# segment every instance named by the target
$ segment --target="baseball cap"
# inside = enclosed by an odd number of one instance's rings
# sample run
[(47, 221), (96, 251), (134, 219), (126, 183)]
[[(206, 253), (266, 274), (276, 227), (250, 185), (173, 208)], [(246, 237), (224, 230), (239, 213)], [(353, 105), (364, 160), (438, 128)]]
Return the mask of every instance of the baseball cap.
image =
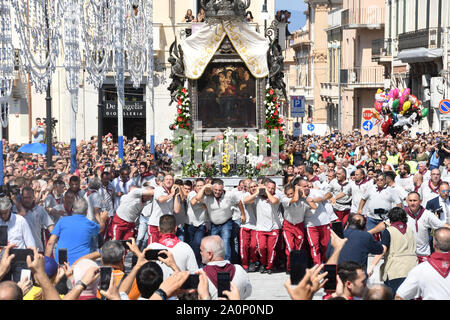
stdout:
[(45, 272), (49, 278), (50, 278), (54, 277), (57, 273), (58, 269), (58, 265), (56, 261), (52, 258), (45, 256)]

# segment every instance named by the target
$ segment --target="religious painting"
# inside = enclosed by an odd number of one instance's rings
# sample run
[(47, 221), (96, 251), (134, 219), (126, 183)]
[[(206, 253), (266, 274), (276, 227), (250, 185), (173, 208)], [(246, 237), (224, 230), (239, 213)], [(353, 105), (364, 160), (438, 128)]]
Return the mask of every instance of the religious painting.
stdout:
[(198, 119), (201, 123), (201, 128), (256, 128), (256, 80), (243, 63), (212, 63), (205, 71), (203, 75), (198, 81)]

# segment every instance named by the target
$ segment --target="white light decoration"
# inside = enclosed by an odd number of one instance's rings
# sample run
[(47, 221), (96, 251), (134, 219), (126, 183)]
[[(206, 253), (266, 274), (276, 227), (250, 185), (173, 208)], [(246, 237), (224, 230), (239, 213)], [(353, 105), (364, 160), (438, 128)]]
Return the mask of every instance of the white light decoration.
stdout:
[(97, 88), (101, 88), (107, 71), (109, 66), (110, 53), (112, 49), (112, 0), (80, 0), (80, 13), (81, 31), (84, 48), (85, 68), (88, 74), (87, 81)]
[(128, 0), (129, 2), (128, 8), (129, 8), (126, 20), (125, 45), (128, 70), (130, 74), (132, 83), (134, 88), (138, 88), (142, 81), (144, 74), (147, 69), (147, 44), (149, 31), (146, 17), (149, 5), (143, 0)]
[(10, 0), (0, 0), (0, 73), (0, 91), (1, 121), (2, 125), (6, 128), (8, 119), (7, 117), (8, 111), (8, 106), (7, 101), (11, 94), (14, 78), (14, 50), (12, 40), (10, 6)]
[(58, 11), (59, 7), (59, 1), (53, 0), (11, 0), (15, 13), (16, 19), (15, 26), (20, 38), (21, 55), (25, 70), (30, 76), (31, 84), (35, 87), (36, 91), (41, 93), (46, 91), (56, 67), (56, 60), (59, 54), (59, 41), (61, 37), (60, 31), (62, 12)]

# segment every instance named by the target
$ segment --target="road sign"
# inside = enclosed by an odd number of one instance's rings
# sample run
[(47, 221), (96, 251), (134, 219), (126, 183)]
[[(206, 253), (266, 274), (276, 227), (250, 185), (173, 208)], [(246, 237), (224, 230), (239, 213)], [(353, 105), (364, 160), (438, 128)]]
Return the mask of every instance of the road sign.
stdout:
[(443, 99), (439, 104), (439, 110), (441, 114), (446, 114), (450, 113), (450, 100), (446, 99)]
[(362, 127), (363, 127), (364, 130), (368, 131), (372, 130), (373, 126), (373, 123), (369, 120), (368, 120), (364, 122)]
[(365, 120), (369, 120), (372, 119), (373, 115), (372, 111), (370, 110), (365, 110), (363, 113), (363, 117)]
[(297, 137), (301, 135), (302, 133), (302, 127), (301, 123), (297, 122), (295, 122), (293, 126), (294, 127), (293, 130), (293, 136), (297, 136)]
[(440, 121), (449, 121), (450, 119), (450, 114), (444, 114), (440, 115)]
[(307, 130), (312, 132), (312, 130), (313, 132), (315, 128), (314, 124), (308, 124), (307, 129)]
[(305, 97), (303, 96), (291, 96), (291, 117), (304, 117), (305, 115)]

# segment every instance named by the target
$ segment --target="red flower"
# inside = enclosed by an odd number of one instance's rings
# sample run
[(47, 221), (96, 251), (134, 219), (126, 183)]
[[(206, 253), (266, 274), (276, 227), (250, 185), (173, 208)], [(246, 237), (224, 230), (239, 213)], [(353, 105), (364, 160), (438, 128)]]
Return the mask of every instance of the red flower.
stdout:
[(283, 128), (281, 126), (277, 129), (279, 129), (279, 131), (283, 131)]
[(276, 97), (273, 97), (272, 101), (275, 102), (276, 101)]
[(177, 121), (180, 122), (184, 119), (181, 117), (177, 117)]
[(274, 113), (274, 115), (278, 115), (278, 110), (275, 110)]
[(274, 93), (273, 89), (269, 89), (269, 94), (271, 95), (275, 94)]
[(184, 127), (183, 124), (180, 124), (179, 127), (182, 128)]
[(186, 122), (186, 126), (189, 127), (190, 126), (189, 122)]
[(179, 108), (177, 108), (177, 113), (180, 114), (182, 113), (182, 110)]
[(186, 94), (187, 90), (184, 88), (182, 88), (181, 91), (183, 94)]
[(271, 140), (268, 138), (266, 138), (266, 142), (269, 143), (271, 143)]
[(281, 118), (278, 118), (278, 123), (281, 124), (283, 122)]
[(201, 168), (201, 164), (198, 164), (197, 167), (200, 168)]
[(178, 103), (178, 105), (181, 106), (182, 104), (182, 102), (179, 98)]
[(266, 119), (266, 124), (269, 123), (268, 119), (267, 121)]

